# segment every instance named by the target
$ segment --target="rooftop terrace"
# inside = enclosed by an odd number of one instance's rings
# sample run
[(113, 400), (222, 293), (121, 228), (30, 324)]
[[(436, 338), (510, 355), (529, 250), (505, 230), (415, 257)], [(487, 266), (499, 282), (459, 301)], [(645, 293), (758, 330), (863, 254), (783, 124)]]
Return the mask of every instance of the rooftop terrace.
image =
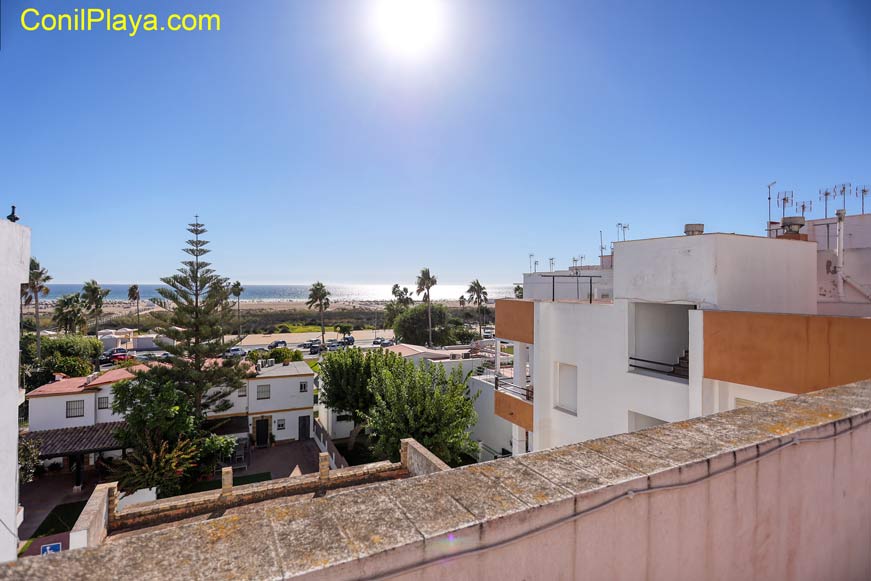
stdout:
[(403, 578), (412, 579), (508, 578), (777, 578), (810, 579), (869, 578), (871, 574), (871, 503), (867, 502), (871, 491), (871, 382), (861, 382), (683, 422), (408, 479), (381, 483), (304, 502), (272, 502), (253, 510), (117, 539), (95, 548), (71, 551), (56, 556), (27, 558), (0, 569), (0, 578), (155, 579)]

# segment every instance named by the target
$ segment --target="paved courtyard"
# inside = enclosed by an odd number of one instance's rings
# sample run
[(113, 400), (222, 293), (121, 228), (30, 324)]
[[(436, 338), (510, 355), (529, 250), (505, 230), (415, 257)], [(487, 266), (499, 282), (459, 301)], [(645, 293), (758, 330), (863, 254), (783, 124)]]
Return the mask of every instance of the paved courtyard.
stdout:
[(252, 448), (250, 461), (247, 470), (236, 470), (236, 474), (243, 475), (270, 472), (273, 479), (294, 475), (316, 473), (318, 469), (318, 455), (320, 451), (313, 439), (302, 441), (296, 441), (267, 448)]
[(24, 508), (24, 520), (18, 530), (19, 538), (23, 541), (30, 538), (52, 509), (58, 505), (79, 501), (87, 500), (97, 483), (97, 473), (92, 470), (85, 470), (83, 486), (81, 492), (73, 492), (74, 476), (68, 472), (62, 472), (54, 474), (46, 474), (29, 483), (21, 485), (19, 502)]

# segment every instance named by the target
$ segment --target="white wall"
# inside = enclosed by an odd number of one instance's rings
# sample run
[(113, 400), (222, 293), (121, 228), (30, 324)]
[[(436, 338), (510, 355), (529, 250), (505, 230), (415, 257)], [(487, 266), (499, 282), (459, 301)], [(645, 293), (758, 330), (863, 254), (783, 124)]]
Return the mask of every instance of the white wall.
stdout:
[[(534, 449), (538, 450), (628, 431), (628, 411), (632, 411), (666, 421), (676, 421), (688, 418), (690, 388), (688, 382), (658, 374), (649, 374), (629, 371), (628, 302), (617, 300), (614, 305), (540, 302), (535, 304), (534, 387)], [(558, 362), (578, 367), (578, 413), (574, 415), (555, 409), (555, 370)]]
[(574, 273), (568, 270), (551, 273), (527, 273), (523, 275), (524, 299), (552, 300), (555, 294), (555, 299), (572, 300), (586, 300), (589, 296), (590, 280), (583, 275), (600, 276), (593, 279), (593, 298), (612, 298), (614, 289), (613, 270), (609, 269), (596, 268), (594, 269), (583, 269), (579, 271), (582, 276), (575, 278), (568, 278), (558, 277), (554, 279), (546, 274), (560, 274), (569, 275)]
[(340, 414), (320, 403), (318, 404), (319, 418), (321, 424), (333, 440), (345, 438), (349, 437), (354, 425), (353, 421), (339, 421), (338, 418)]
[[(307, 408), (311, 410), (313, 403), (314, 376), (294, 376), (292, 377), (260, 377), (247, 380), (248, 384), (248, 405), (250, 414), (261, 414), (276, 410), (284, 410), (296, 408)], [(257, 400), (257, 387), (261, 385), (270, 385), (270, 399)], [(307, 383), (307, 392), (300, 392), (300, 385), (303, 381)]]
[[(70, 395), (62, 395), (35, 397), (29, 398), (29, 431), (35, 431), (95, 425), (96, 402), (93, 391)], [(84, 417), (66, 418), (66, 407), (67, 401), (84, 400)]]
[[(18, 463), (17, 459), (19, 390), (18, 377), (20, 285), (28, 280), (30, 252), (30, 229), (2, 219), (0, 223), (0, 521), (11, 531), (17, 531), (16, 523), (18, 502)], [(7, 531), (0, 533), (0, 562), (15, 560), (17, 552), (17, 537)]]
[(665, 363), (676, 364), (678, 359), (689, 346), (688, 313), (691, 307), (684, 305), (645, 303), (629, 303), (630, 336), (629, 345), (631, 354), (636, 357)]
[[(474, 404), (475, 409), (478, 415), (478, 421), (471, 431), (471, 437), (499, 453), (504, 449), (510, 452), (512, 448), (512, 424), (495, 414), (494, 391), (493, 385), (477, 377), (473, 377), (469, 379), (470, 394), (480, 394)], [(484, 453), (481, 459), (488, 460), (493, 458)]]
[(615, 244), (615, 266), (614, 275), (615, 297), (629, 300), (666, 303), (673, 302), (691, 303), (706, 309), (816, 314), (816, 254), (814, 245), (805, 242), (728, 234), (707, 234), (699, 236), (687, 236), (620, 242)]
[[(116, 414), (112, 412), (112, 406), (114, 398), (111, 385), (104, 386), (94, 395), (95, 409), (95, 417), (96, 423), (100, 423), (115, 422), (123, 420), (123, 414)], [(99, 409), (99, 397), (108, 397), (108, 409)]]

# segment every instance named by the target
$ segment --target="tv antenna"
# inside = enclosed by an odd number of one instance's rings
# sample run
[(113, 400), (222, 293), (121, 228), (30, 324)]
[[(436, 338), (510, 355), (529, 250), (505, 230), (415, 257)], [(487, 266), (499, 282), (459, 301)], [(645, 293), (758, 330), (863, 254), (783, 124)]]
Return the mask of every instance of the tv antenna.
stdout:
[(820, 190), (819, 199), (824, 201), (824, 217), (828, 219), (828, 205), (829, 199), (835, 196), (835, 195), (830, 189), (826, 188), (825, 190)]
[(578, 265), (578, 258), (576, 257), (572, 257), (573, 268), (575, 268), (576, 269)]
[(529, 272), (532, 272), (533, 270), (533, 260), (535, 255), (533, 253), (529, 253), (528, 258), (529, 256)]
[(599, 247), (600, 253), (600, 262), (603, 260), (604, 252), (606, 248), (603, 242), (603, 233), (601, 229), (600, 232), (600, 243)]
[(617, 241), (621, 241), (621, 232), (622, 234), (622, 241), (626, 241), (626, 233), (629, 229), (629, 224), (627, 223), (625, 224), (621, 222), (616, 224), (618, 236), (617, 237)]
[(553, 272), (554, 268), (555, 258), (553, 257), (551, 257), (547, 260), (549, 260), (549, 268), (550, 272)]
[(871, 189), (866, 185), (862, 185), (860, 186), (856, 186), (855, 195), (861, 199), (861, 212), (863, 216), (865, 213), (865, 198), (871, 193)]
[(800, 209), (802, 217), (805, 217), (806, 212), (812, 212), (812, 201), (803, 201), (796, 204), (796, 209)]
[(794, 205), (794, 193), (791, 189), (787, 191), (782, 191), (777, 194), (777, 202), (778, 206), (782, 208), (782, 220), (785, 216), (786, 207)]
[(835, 196), (839, 196), (843, 198), (843, 209), (846, 210), (846, 198), (848, 194), (852, 191), (852, 183), (843, 183), (837, 185), (833, 188), (835, 193)]
[(534, 262), (533, 272), (537, 272), (537, 269), (539, 264), (539, 260), (535, 259)]

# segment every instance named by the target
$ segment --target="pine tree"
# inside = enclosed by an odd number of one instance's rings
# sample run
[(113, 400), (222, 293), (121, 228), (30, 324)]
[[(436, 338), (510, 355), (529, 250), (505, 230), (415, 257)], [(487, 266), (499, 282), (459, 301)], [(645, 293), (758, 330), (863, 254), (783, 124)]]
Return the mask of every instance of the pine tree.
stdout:
[(227, 410), (231, 405), (227, 398), (243, 385), (244, 371), (232, 360), (221, 360), (221, 355), (228, 346), (223, 341), (225, 332), (232, 328), (233, 308), (227, 279), (218, 275), (202, 257), (208, 253), (208, 241), (200, 238), (207, 231), (198, 219), (187, 228), (193, 236), (183, 250), (192, 258), (183, 262), (177, 273), (161, 279), (165, 286), (156, 290), (162, 296), (156, 302), (168, 312), (167, 325), (160, 332), (174, 343), (163, 346), (169, 354), (169, 366), (155, 366), (148, 373), (173, 382), (188, 398), (195, 417), (201, 421), (207, 414)]

